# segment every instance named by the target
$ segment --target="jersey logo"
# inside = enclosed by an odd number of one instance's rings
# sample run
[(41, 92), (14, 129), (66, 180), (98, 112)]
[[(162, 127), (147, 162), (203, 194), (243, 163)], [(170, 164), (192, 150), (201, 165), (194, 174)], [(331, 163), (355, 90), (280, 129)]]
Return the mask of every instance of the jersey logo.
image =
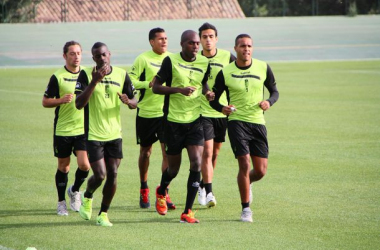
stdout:
[(179, 66), (183, 68), (193, 70), (198, 71), (202, 73), (203, 73), (203, 70), (199, 68), (188, 66), (184, 65), (180, 63), (178, 63)]
[(79, 82), (77, 82), (75, 88), (77, 89), (81, 89), (81, 83)]

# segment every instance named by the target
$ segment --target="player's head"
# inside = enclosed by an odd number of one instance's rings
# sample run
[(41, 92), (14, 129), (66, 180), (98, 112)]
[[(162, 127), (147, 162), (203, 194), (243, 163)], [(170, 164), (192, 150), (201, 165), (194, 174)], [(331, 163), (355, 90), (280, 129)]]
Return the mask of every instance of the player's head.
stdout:
[(182, 53), (186, 60), (187, 59), (193, 59), (195, 58), (197, 53), (198, 53), (200, 41), (199, 36), (195, 31), (191, 30), (187, 30), (183, 32), (181, 36), (181, 42), (180, 44), (182, 48)]
[(161, 55), (167, 51), (167, 37), (164, 29), (157, 27), (158, 28), (151, 29), (149, 33), (149, 42), (152, 47), (152, 50), (156, 53)]
[(247, 34), (241, 34), (237, 36), (235, 40), (235, 46), (234, 48), (236, 52), (237, 58), (238, 60), (243, 61), (250, 61), (252, 57), (253, 45), (251, 37)]
[(82, 55), (82, 50), (81, 46), (78, 42), (74, 41), (70, 41), (66, 42), (63, 48), (63, 58), (64, 58), (66, 62), (66, 66), (67, 66), (70, 68), (75, 68), (80, 66)]
[(202, 45), (203, 50), (210, 51), (210, 52), (215, 49), (216, 49), (216, 44), (218, 40), (217, 34), (217, 30), (215, 26), (211, 24), (206, 22), (199, 28), (199, 33), (200, 41)]
[(99, 68), (106, 64), (109, 65), (110, 63), (110, 58), (111, 54), (108, 49), (107, 45), (101, 42), (96, 42), (93, 46), (91, 50), (92, 54), (93, 57), (92, 57), (98, 68)]

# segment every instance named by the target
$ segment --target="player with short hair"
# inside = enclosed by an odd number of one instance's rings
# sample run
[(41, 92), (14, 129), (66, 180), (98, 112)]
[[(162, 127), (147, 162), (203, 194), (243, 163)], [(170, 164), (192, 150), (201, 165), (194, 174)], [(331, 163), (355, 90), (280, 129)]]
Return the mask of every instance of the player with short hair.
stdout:
[(65, 194), (68, 181), (68, 175), (70, 168), (70, 158), (72, 151), (77, 158), (78, 169), (75, 174), (75, 180), (73, 185), (69, 187), (67, 191), (70, 198), (70, 208), (74, 211), (79, 211), (80, 203), (80, 187), (87, 177), (89, 172), (90, 167), (87, 156), (84, 129), (84, 112), (76, 109), (74, 101), (73, 101), (76, 83), (81, 67), (82, 49), (80, 44), (75, 41), (68, 41), (63, 48), (63, 57), (65, 60), (65, 66), (55, 72), (51, 77), (47, 87), (41, 104), (46, 108), (55, 108), (54, 131), (54, 156), (58, 158), (58, 167), (55, 177), (55, 181), (58, 195), (57, 214), (63, 216), (68, 216), (65, 198)]
[[(223, 68), (217, 75), (213, 89), (215, 93), (215, 100), (210, 102), (211, 106), (218, 111), (228, 116), (228, 134), (233, 152), (238, 161), (239, 169), (237, 179), (241, 200), (242, 207), (241, 220), (244, 222), (252, 222), (252, 212), (249, 206), (250, 202), (250, 184), (263, 178), (266, 173), (267, 169), (269, 149), (267, 138), (267, 131), (265, 126), (264, 111), (266, 111), (278, 100), (279, 96), (274, 75), (268, 64), (262, 61), (252, 58), (253, 45), (251, 37), (246, 34), (241, 34), (236, 37), (234, 50), (235, 49), (237, 57), (236, 61)], [(220, 97), (225, 90), (229, 99), (229, 105), (224, 105), (219, 102)], [(264, 86), (268, 89), (270, 96), (268, 99), (264, 100)], [(253, 168), (251, 171), (251, 162), (252, 161)]]
[[(197, 55), (200, 43), (198, 34), (195, 31), (187, 30), (182, 33), (181, 42), (182, 51), (179, 53), (172, 54), (165, 58), (159, 71), (153, 83), (153, 92), (159, 94), (165, 95), (164, 109), (166, 121), (165, 126), (165, 142), (166, 152), (168, 159), (168, 168), (163, 172), (160, 185), (156, 188), (156, 211), (161, 215), (167, 214), (166, 193), (166, 188), (177, 175), (179, 171), (181, 163), (181, 153), (183, 148), (187, 148), (190, 164), (190, 173), (188, 178), (186, 203), (184, 211), (181, 215), (180, 222), (195, 223), (199, 222), (191, 211), (199, 185), (200, 177), (200, 168), (204, 142), (203, 133), (200, 116), (201, 111), (200, 104), (200, 99), (202, 94), (206, 95), (208, 100), (212, 100), (215, 94), (209, 90), (207, 83), (210, 67), (207, 58)], [(165, 81), (166, 86), (162, 86)]]
[[(202, 157), (202, 162), (201, 166), (202, 178), (198, 192), (198, 201), (200, 205), (211, 207), (215, 206), (217, 202), (214, 194), (212, 190), (212, 182), (215, 166), (216, 168), (217, 157), (221, 148), (222, 144), (225, 140), (227, 125), (227, 119), (225, 115), (214, 110), (209, 104), (206, 98), (202, 96), (201, 100), (202, 116), (202, 122), (204, 133), (204, 149)], [(201, 42), (203, 50), (199, 52), (203, 56), (207, 57), (210, 63), (211, 70), (208, 81), (209, 88), (213, 88), (216, 76), (221, 69), (236, 59), (236, 57), (226, 50), (218, 49), (216, 45), (218, 41), (218, 33), (215, 26), (206, 22), (199, 29), (200, 42)], [(225, 91), (220, 98), (220, 102), (224, 105), (227, 105), (227, 99)]]
[[(140, 151), (138, 164), (140, 176), (140, 199), (139, 203), (141, 208), (150, 208), (150, 202), (149, 195), (150, 191), (148, 185), (148, 170), (150, 162), (150, 156), (152, 152), (152, 145), (158, 140), (160, 141), (162, 154), (162, 172), (165, 171), (168, 165), (163, 140), (163, 113), (164, 95), (157, 95), (152, 92), (152, 83), (154, 78), (161, 66), (163, 59), (170, 54), (167, 50), (167, 37), (164, 29), (160, 28), (155, 28), (150, 30), (149, 35), (149, 42), (152, 49), (141, 54), (136, 58), (129, 74), (131, 80), (136, 89), (139, 90), (140, 94), (137, 111), (136, 122), (136, 130), (137, 144), (140, 144)], [(167, 189), (166, 201), (169, 209), (175, 209), (175, 205), (171, 201)]]
[(81, 217), (87, 220), (91, 219), (92, 211), (93, 194), (99, 186), (100, 187), (104, 179), (106, 179), (103, 189), (103, 197), (100, 210), (97, 219), (97, 225), (104, 226), (112, 226), (107, 213), (116, 191), (117, 183), (117, 174), (118, 168), (123, 157), (120, 112), (121, 102), (127, 105), (131, 109), (136, 108), (137, 102), (134, 96), (134, 88), (126, 71), (120, 68), (114, 67), (110, 65), (110, 59), (111, 55), (106, 44), (98, 42), (93, 45), (91, 50), (94, 62), (97, 63), (95, 67), (82, 70), (78, 78), (76, 88), (76, 106), (79, 110), (85, 107), (85, 118), (88, 154), (93, 174), (88, 180), (86, 190), (82, 196), (82, 204), (79, 212)]

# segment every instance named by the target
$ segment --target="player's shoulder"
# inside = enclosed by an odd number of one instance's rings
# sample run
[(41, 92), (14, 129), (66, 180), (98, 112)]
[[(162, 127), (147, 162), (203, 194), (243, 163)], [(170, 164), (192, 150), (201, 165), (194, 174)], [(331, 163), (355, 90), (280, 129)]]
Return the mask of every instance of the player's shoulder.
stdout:
[(112, 66), (112, 73), (119, 74), (126, 74), (126, 70), (122, 68), (116, 66)]
[(64, 66), (56, 70), (53, 74), (54, 76), (58, 78), (59, 76), (68, 72)]
[(219, 49), (218, 47), (217, 52), (217, 53), (222, 55), (226, 55), (230, 56), (231, 54), (231, 52), (227, 50), (223, 49)]
[(266, 69), (267, 67), (267, 63), (264, 61), (254, 58), (252, 58), (252, 65), (256, 67), (261, 67)]

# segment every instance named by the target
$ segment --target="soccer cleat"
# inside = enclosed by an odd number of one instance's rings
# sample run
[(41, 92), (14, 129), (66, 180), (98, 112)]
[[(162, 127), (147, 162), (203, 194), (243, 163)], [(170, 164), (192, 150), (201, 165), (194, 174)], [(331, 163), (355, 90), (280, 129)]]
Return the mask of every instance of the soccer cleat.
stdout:
[(59, 202), (58, 201), (57, 208), (57, 214), (61, 216), (68, 216), (68, 213), (66, 205), (66, 201), (64, 200)]
[(252, 216), (252, 212), (250, 208), (248, 206), (246, 209), (245, 207), (242, 211), (241, 216), (241, 221), (244, 222), (253, 222)]
[(167, 208), (170, 210), (175, 210), (176, 208), (175, 204), (172, 202), (170, 197), (168, 193), (166, 193), (166, 200)]
[(92, 205), (93, 199), (91, 198), (85, 198), (83, 193), (81, 196), (82, 203), (79, 210), (79, 213), (82, 218), (86, 220), (90, 220), (92, 215)]
[(252, 184), (250, 184), (249, 197), (249, 204), (251, 204), (253, 199), (252, 186)]
[(70, 199), (70, 206), (71, 210), (78, 212), (80, 208), (81, 204), (81, 200), (80, 193), (79, 191), (73, 192), (72, 191), (72, 186), (68, 188), (67, 193)]
[(158, 190), (160, 186), (157, 186), (156, 191), (156, 198), (155, 207), (157, 212), (161, 215), (166, 215), (168, 209), (166, 201), (166, 196), (161, 195), (157, 193)]
[(147, 189), (140, 189), (140, 208), (150, 208), (149, 191), (148, 187)]
[(97, 220), (96, 225), (108, 227), (110, 227), (114, 225), (109, 221), (107, 213), (103, 212), (101, 212), (100, 215), (97, 216)]
[(208, 195), (207, 193), (206, 200), (206, 206), (209, 208), (216, 206), (217, 203), (215, 197), (211, 191)]
[(205, 188), (198, 187), (198, 201), (200, 205), (205, 206), (206, 206), (206, 193)]
[(195, 212), (192, 212), (189, 208), (187, 215), (186, 213), (182, 213), (181, 215), (180, 222), (183, 223), (199, 223), (199, 220), (194, 217), (195, 216)]

